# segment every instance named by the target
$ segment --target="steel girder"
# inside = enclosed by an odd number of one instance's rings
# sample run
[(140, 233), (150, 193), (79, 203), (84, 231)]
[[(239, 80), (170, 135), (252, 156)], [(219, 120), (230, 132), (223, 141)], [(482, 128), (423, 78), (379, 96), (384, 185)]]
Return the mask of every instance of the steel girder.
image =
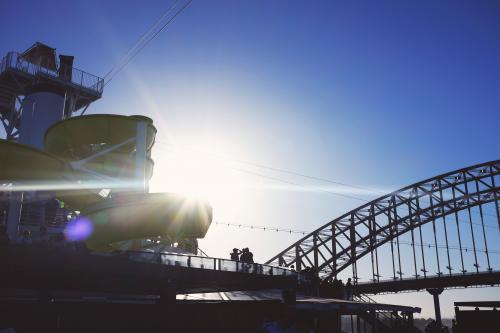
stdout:
[[(453, 213), (458, 221), (458, 211), (468, 210), (470, 219), (470, 208), (495, 202), (496, 216), (500, 227), (498, 200), (500, 196), (499, 180), (500, 170), (500, 159), (450, 172), (416, 183), (378, 198), (340, 216), (312, 232), (266, 262), (268, 264), (287, 266), (295, 265), (297, 270), (301, 270), (304, 265), (315, 267), (322, 276), (334, 276), (351, 265), (354, 279), (357, 280), (357, 260), (369, 254), (371, 258), (374, 279), (378, 279), (378, 259), (377, 248), (389, 242), (392, 250), (396, 245), (399, 247), (398, 237), (406, 233), (411, 233), (413, 246), (418, 242), (414, 240), (414, 233), (420, 231), (420, 240), (422, 240), (421, 226), (430, 222), (434, 224), (436, 220), (441, 219), (446, 223), (446, 217)], [(394, 279), (396, 279), (396, 264), (393, 251), (392, 263), (394, 272)], [(425, 276), (425, 257), (422, 249), (422, 256)], [(415, 257), (415, 273), (418, 277)], [(465, 271), (462, 258), (462, 271)], [(474, 255), (477, 247), (474, 243)], [(397, 271), (401, 278), (402, 273)], [(451, 267), (446, 266), (451, 272)], [(434, 228), (434, 238), (436, 233)], [(462, 247), (460, 242), (460, 252)]]

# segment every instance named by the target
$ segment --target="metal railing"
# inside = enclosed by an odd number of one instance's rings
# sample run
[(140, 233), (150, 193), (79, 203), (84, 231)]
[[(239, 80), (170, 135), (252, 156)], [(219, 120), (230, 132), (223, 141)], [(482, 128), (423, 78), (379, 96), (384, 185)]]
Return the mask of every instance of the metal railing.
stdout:
[(26, 74), (32, 75), (43, 74), (55, 79), (66, 82), (70, 82), (74, 85), (88, 89), (98, 94), (102, 94), (104, 85), (104, 80), (101, 78), (73, 67), (71, 69), (71, 73), (64, 73), (59, 63), (56, 63), (56, 67), (60, 70), (52, 70), (37, 64), (32, 63), (21, 57), (19, 53), (15, 52), (9, 52), (0, 62), (0, 74), (10, 69), (18, 70)]
[[(392, 323), (393, 321), (398, 319), (401, 320), (402, 318), (397, 312), (395, 313), (391, 311), (390, 312), (382, 311), (378, 311), (377, 314), (377, 319), (380, 321), (388, 323)], [(356, 294), (358, 295), (353, 295), (353, 300), (366, 303), (379, 303), (375, 301), (375, 300), (368, 296), (364, 294)], [(413, 328), (415, 332), (422, 332), (415, 327), (415, 326)]]
[(222, 271), (248, 273), (261, 275), (274, 276), (297, 276), (297, 272), (285, 268), (262, 264), (252, 263), (253, 264), (219, 258), (205, 257), (194, 255), (162, 252), (164, 253), (141, 251), (131, 251), (127, 253), (129, 259), (134, 261), (161, 264), (171, 266), (175, 266), (191, 268), (214, 270)]

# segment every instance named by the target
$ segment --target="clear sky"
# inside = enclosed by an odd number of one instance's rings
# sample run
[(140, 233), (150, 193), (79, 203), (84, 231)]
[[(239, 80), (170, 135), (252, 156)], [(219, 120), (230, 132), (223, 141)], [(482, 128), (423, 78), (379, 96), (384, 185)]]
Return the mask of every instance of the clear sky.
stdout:
[[(500, 97), (500, 3), (496, 1), (215, 1), (195, 0), (177, 20), (155, 39), (105, 89), (103, 98), (89, 108), (88, 113), (144, 114), (153, 118), (158, 129), (157, 143), (153, 155), (156, 165), (151, 187), (152, 191), (185, 191), (206, 196), (213, 201), (215, 221), (308, 230), (318, 227), (362, 202), (326, 193), (324, 189), (373, 199), (378, 193), (358, 193), (354, 188), (338, 187), (237, 162), (243, 160), (375, 189), (386, 192), (450, 170), (499, 158)], [(75, 66), (102, 77), (170, 5), (171, 1), (23, 1), (1, 0), (0, 54), (13, 50), (22, 51), (38, 40), (54, 47), (61, 53), (75, 55)], [(226, 257), (233, 247), (250, 247), (258, 261), (264, 261), (298, 239), (301, 235), (250, 230), (213, 225), (200, 245), (209, 255)], [(452, 298), (469, 300), (499, 298), (500, 292), (496, 290), (446, 292), (442, 299), (444, 316), (453, 315)], [(410, 301), (425, 307), (424, 315), (431, 315), (431, 295), (419, 294)], [(399, 296), (399, 302), (409, 302), (408, 296)], [(282, 179), (290, 183), (279, 182), (268, 177)]]

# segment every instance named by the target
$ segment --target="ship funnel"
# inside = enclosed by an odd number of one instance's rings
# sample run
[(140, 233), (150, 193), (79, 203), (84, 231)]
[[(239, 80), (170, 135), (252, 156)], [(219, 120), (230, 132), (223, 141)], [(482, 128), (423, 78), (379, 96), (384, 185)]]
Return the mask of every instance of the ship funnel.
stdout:
[(65, 80), (70, 81), (72, 80), (72, 72), (73, 66), (74, 56), (63, 55), (59, 55), (59, 67), (58, 71), (59, 77)]

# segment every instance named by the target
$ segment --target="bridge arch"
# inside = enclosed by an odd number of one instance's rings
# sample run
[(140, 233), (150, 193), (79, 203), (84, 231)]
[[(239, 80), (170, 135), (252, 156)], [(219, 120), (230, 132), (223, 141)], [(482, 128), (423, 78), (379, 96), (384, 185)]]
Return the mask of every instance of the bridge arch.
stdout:
[[(400, 255), (399, 239), (402, 235), (411, 234), (416, 277), (418, 277), (415, 251), (419, 238), (422, 254), (424, 277), (426, 273), (422, 237), (422, 226), (431, 223), (433, 228), (436, 252), (439, 267), (439, 257), (435, 221), (443, 221), (445, 235), (447, 224), (456, 223), (458, 241), (461, 258), (461, 271), (465, 273), (460, 227), (465, 228), (470, 226), (467, 232), (471, 233), (475, 262), (474, 267), (479, 273), (479, 267), (476, 248), (484, 245), (487, 261), (487, 270), (492, 271), (484, 226), (483, 205), (494, 203), (493, 209), (500, 231), (500, 213), (498, 203), (500, 195), (500, 160), (494, 160), (439, 175), (408, 186), (378, 198), (346, 213), (315, 230), (267, 261), (267, 264), (286, 266), (294, 265), (299, 270), (305, 265), (315, 267), (323, 277), (336, 275), (347, 268), (352, 267), (352, 275), (356, 281), (358, 277), (357, 262), (367, 255), (371, 256), (373, 279), (379, 279), (377, 249), (388, 242), (391, 247), (394, 279), (402, 279), (401, 258), (394, 257), (394, 247), (398, 247), (397, 254)], [(482, 227), (483, 239), (474, 233), (471, 210), (474, 207), (478, 208)], [(465, 210), (469, 220), (458, 224), (458, 213)], [(448, 246), (448, 235), (446, 235), (446, 244), (448, 257), (448, 272), (452, 271)], [(442, 273), (442, 269), (438, 267), (438, 274)]]

